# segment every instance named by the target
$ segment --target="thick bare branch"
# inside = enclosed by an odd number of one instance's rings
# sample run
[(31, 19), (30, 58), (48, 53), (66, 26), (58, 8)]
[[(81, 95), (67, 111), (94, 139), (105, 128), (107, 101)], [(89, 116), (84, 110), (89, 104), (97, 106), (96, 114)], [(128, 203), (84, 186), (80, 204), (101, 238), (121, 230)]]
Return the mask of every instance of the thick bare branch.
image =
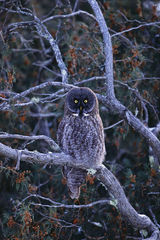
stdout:
[[(154, 240), (159, 239), (160, 235), (159, 231), (155, 224), (150, 220), (150, 218), (144, 215), (140, 214), (137, 213), (135, 209), (131, 206), (126, 197), (122, 187), (114, 175), (103, 165), (95, 167), (96, 173), (96, 177), (103, 183), (108, 190), (111, 195), (113, 196), (117, 203), (117, 207), (123, 217), (135, 227), (141, 229), (147, 229), (149, 233), (152, 233), (152, 237), (148, 239), (152, 240), (154, 235)], [(90, 168), (90, 166), (85, 165), (82, 163), (75, 163), (74, 160), (70, 156), (63, 153), (52, 153), (44, 154), (37, 152), (33, 152), (26, 150), (21, 150), (13, 149), (1, 143), (0, 144), (0, 155), (16, 160), (21, 156), (21, 161), (26, 161), (24, 162), (46, 165), (67, 165), (81, 168), (86, 169)]]
[(63, 165), (67, 163), (67, 162), (73, 166), (72, 159), (70, 156), (63, 153), (53, 153), (43, 154), (36, 151), (20, 150), (14, 149), (5, 145), (1, 143), (0, 144), (0, 155), (13, 159), (13, 160), (17, 160), (18, 154), (19, 151), (21, 154), (21, 161), (24, 161), (30, 163), (40, 164), (44, 165), (48, 164), (53, 165), (53, 164), (58, 165)]
[(96, 16), (97, 20), (99, 24), (100, 30), (102, 34), (104, 42), (104, 46), (106, 58), (105, 66), (106, 76), (106, 96), (107, 97), (99, 96), (100, 101), (101, 99), (105, 105), (109, 108), (112, 113), (118, 113), (121, 117), (127, 121), (129, 125), (133, 127), (133, 128), (143, 136), (144, 136), (149, 143), (152, 147), (155, 153), (159, 160), (160, 160), (160, 142), (156, 136), (137, 118), (124, 106), (116, 99), (114, 92), (114, 87), (113, 83), (114, 79), (113, 74), (113, 61), (112, 46), (111, 39), (105, 20), (98, 4), (95, 0), (88, 0), (88, 2), (91, 6)]
[(123, 189), (118, 181), (115, 177), (106, 167), (102, 166), (97, 172), (96, 175), (99, 180), (106, 186), (110, 194), (114, 196), (114, 197), (117, 201), (117, 206), (122, 216), (136, 228), (141, 229), (147, 229), (149, 233), (150, 232), (153, 232), (155, 235), (155, 239), (159, 239), (159, 231), (158, 229), (150, 219), (150, 218), (144, 215), (140, 214), (138, 214), (135, 210), (130, 204), (127, 199), (123, 190)]
[(95, 14), (97, 21), (99, 24), (100, 29), (103, 36), (104, 44), (104, 51), (106, 58), (105, 62), (106, 80), (106, 97), (111, 100), (115, 98), (113, 82), (114, 77), (113, 76), (113, 60), (112, 47), (111, 38), (106, 24), (102, 13), (96, 0), (88, 0), (88, 1), (92, 8)]

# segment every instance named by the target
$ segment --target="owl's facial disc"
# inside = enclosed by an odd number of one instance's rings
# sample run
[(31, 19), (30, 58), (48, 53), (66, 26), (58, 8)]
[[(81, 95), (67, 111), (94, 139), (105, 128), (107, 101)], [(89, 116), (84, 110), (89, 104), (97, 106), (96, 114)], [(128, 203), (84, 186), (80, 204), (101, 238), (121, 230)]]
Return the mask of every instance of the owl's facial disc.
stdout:
[(67, 98), (67, 106), (70, 111), (71, 111), (74, 116), (88, 116), (94, 108), (95, 106), (96, 99), (94, 94), (90, 89), (86, 88), (74, 88), (68, 93)]

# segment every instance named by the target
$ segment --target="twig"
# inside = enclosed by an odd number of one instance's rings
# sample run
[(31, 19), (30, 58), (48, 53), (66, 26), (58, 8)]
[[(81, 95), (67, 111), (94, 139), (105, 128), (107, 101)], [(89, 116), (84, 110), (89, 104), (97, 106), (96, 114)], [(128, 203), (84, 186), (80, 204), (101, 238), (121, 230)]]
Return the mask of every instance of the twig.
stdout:
[(113, 34), (112, 37), (118, 36), (131, 31), (136, 30), (143, 27), (154, 26), (158, 27), (159, 29), (160, 27), (160, 26), (158, 26), (160, 23), (160, 22), (150, 22), (152, 23), (147, 23), (141, 24), (136, 27), (133, 27), (120, 32)]
[(84, 14), (96, 21), (96, 18), (94, 17), (95, 16), (85, 11), (81, 10), (78, 11), (74, 12), (73, 12), (69, 14), (63, 15), (57, 15), (49, 17), (43, 20), (42, 23), (45, 23), (52, 20), (57, 19), (63, 19), (72, 17), (77, 15)]
[[(18, 205), (18, 206), (22, 204), (22, 203), (30, 198), (34, 197), (42, 200), (48, 201), (50, 204), (44, 204), (32, 202), (29, 204), (36, 206), (40, 206), (50, 208), (63, 208), (61, 207), (68, 208), (73, 208), (77, 209), (82, 208), (87, 208), (92, 207), (99, 204), (111, 204), (111, 201), (106, 199), (93, 202), (88, 204), (78, 205), (73, 204), (71, 205), (61, 203), (53, 201), (52, 199), (44, 197), (38, 194), (30, 194), (30, 195), (23, 199)], [(50, 205), (51, 203), (53, 205)]]
[(67, 82), (68, 84), (68, 76), (67, 69), (63, 60), (62, 57), (59, 47), (55, 40), (54, 40), (52, 36), (49, 32), (46, 27), (40, 20), (37, 16), (34, 16), (36, 23), (36, 25), (35, 26), (39, 35), (47, 40), (50, 44), (55, 55), (57, 63), (58, 63), (59, 68), (61, 72), (62, 78), (62, 83), (66, 84)]
[[(32, 140), (30, 141), (37, 140), (42, 140), (46, 141), (51, 148), (52, 150), (56, 151), (60, 151), (59, 146), (54, 142), (56, 141), (52, 141), (54, 140), (44, 135), (30, 136), (26, 136), (17, 134), (13, 134), (3, 133), (2, 135), (0, 131), (0, 139), (6, 139), (10, 138), (15, 139), (26, 140), (24, 141), (28, 140)], [(18, 152), (18, 154), (20, 153), (21, 155), (21, 152)]]
[(50, 86), (55, 86), (64, 87), (69, 89), (75, 87), (75, 86), (71, 84), (67, 84), (62, 82), (63, 83), (59, 82), (54, 82), (48, 81), (50, 82), (46, 82), (41, 84), (34, 87), (32, 87), (28, 89), (21, 93), (15, 95), (12, 99), (12, 100), (16, 100), (22, 97), (22, 98), (32, 93), (40, 90)]
[(157, 227), (160, 228), (160, 223), (159, 225), (154, 214), (150, 206), (149, 209), (149, 210), (153, 220)]
[(78, 227), (76, 228), (80, 227), (76, 224), (71, 223), (61, 219), (52, 217), (44, 214), (36, 209), (35, 211), (42, 216), (48, 220), (49, 219), (56, 221), (56, 222), (66, 224), (62, 226), (66, 228), (67, 226), (67, 228)]
[(123, 122), (125, 121), (123, 120), (121, 120), (116, 123), (105, 128), (103, 129), (106, 130), (110, 129), (118, 125)]
[(34, 20), (30, 21), (14, 23), (8, 25), (8, 31), (12, 32), (13, 31), (18, 28), (31, 27), (31, 26), (36, 28), (38, 35), (46, 39), (50, 44), (53, 51), (61, 73), (62, 78), (62, 82), (65, 84), (68, 83), (68, 77), (67, 68), (62, 58), (62, 56), (58, 45), (43, 23), (34, 13), (34, 15), (28, 12), (25, 12), (20, 9), (16, 10), (17, 11), (12, 10), (10, 10), (20, 14), (29, 16), (34, 18)]
[(79, 82), (76, 82), (75, 85), (80, 85), (88, 82), (101, 80), (105, 80), (106, 78), (106, 76), (96, 76), (86, 79), (83, 80)]

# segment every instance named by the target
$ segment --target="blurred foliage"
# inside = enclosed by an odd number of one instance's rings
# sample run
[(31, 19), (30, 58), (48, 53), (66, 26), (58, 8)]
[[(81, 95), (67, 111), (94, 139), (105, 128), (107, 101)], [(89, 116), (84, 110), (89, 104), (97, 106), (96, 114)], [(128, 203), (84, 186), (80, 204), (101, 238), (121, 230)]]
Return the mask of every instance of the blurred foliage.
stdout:
[[(79, 240), (90, 239), (129, 239), (140, 236), (138, 230), (134, 229), (125, 222), (115, 207), (106, 205), (99, 205), (89, 208), (74, 209), (68, 208), (44, 207), (39, 204), (51, 204), (44, 200), (34, 197), (27, 198), (28, 194), (37, 194), (65, 204), (85, 204), (105, 198), (111, 198), (106, 190), (94, 177), (89, 175), (86, 182), (82, 187), (80, 199), (74, 201), (69, 198), (64, 180), (62, 176), (60, 167), (31, 165), (21, 162), (19, 171), (15, 170), (16, 162), (9, 159), (0, 159), (0, 238), (16, 240), (24, 239), (75, 239)], [(98, 1), (112, 36), (114, 64), (115, 89), (117, 98), (137, 116), (143, 122), (150, 127), (155, 127), (159, 120), (160, 99), (159, 95), (160, 87), (159, 62), (160, 56), (160, 30), (156, 25), (144, 26), (137, 29), (132, 29), (144, 24), (159, 21), (159, 16), (156, 7), (157, 1), (141, 1), (100, 0)], [(7, 0), (0, 2), (0, 26), (2, 30), (0, 38), (0, 97), (4, 98), (8, 94), (14, 94), (48, 81), (61, 81), (60, 73), (52, 50), (47, 41), (39, 37), (34, 28), (17, 29), (9, 35), (6, 31), (7, 27), (11, 23), (30, 20), (28, 16), (12, 12), (8, 12), (7, 9), (14, 10), (18, 7), (25, 11), (34, 11), (41, 20), (51, 16), (71, 13), (73, 8), (77, 10), (81, 9), (93, 13), (86, 1), (62, 0), (52, 1), (24, 0), (13, 1)], [(154, 167), (148, 144), (139, 134), (129, 127), (124, 120), (121, 124), (105, 131), (107, 155), (104, 163), (117, 177), (122, 185), (129, 200), (136, 210), (140, 213), (146, 214), (154, 220), (160, 221), (160, 197), (160, 180), (159, 169)], [(56, 40), (59, 46), (69, 73), (69, 83), (78, 84), (83, 80), (96, 76), (103, 76), (105, 72), (104, 65), (105, 57), (103, 51), (103, 42), (98, 25), (94, 20), (85, 15), (79, 15), (75, 17), (51, 20), (45, 23), (49, 31)], [(27, 135), (42, 134), (56, 138), (57, 126), (62, 117), (64, 98), (39, 104), (37, 100), (43, 96), (48, 97), (60, 88), (54, 87), (49, 87), (30, 95), (30, 99), (36, 103), (29, 107), (14, 107), (10, 110), (1, 112), (0, 125), (0, 130), (9, 133), (15, 133)], [(48, 147), (43, 141), (35, 142), (26, 142), (15, 139), (8, 139), (1, 141), (14, 148), (21, 149), (37, 150), (43, 152), (48, 151)], [(100, 113), (105, 127), (120, 121), (119, 116), (110, 114), (104, 106), (100, 103)], [(90, 87), (97, 93), (105, 94), (105, 80), (93, 80), (80, 85)], [(50, 114), (54, 114), (47, 118), (37, 117), (33, 114)], [(131, 28), (132, 30), (120, 35), (114, 36), (118, 32), (124, 31)]]

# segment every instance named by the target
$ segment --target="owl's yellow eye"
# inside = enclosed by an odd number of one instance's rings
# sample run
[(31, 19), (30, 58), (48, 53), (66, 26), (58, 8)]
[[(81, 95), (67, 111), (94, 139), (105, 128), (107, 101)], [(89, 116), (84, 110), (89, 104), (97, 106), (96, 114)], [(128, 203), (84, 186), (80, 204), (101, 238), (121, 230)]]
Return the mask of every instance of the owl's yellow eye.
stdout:
[(88, 101), (86, 98), (84, 101), (85, 105)]
[(77, 98), (76, 100), (75, 98), (74, 103), (77, 104), (78, 102)]

